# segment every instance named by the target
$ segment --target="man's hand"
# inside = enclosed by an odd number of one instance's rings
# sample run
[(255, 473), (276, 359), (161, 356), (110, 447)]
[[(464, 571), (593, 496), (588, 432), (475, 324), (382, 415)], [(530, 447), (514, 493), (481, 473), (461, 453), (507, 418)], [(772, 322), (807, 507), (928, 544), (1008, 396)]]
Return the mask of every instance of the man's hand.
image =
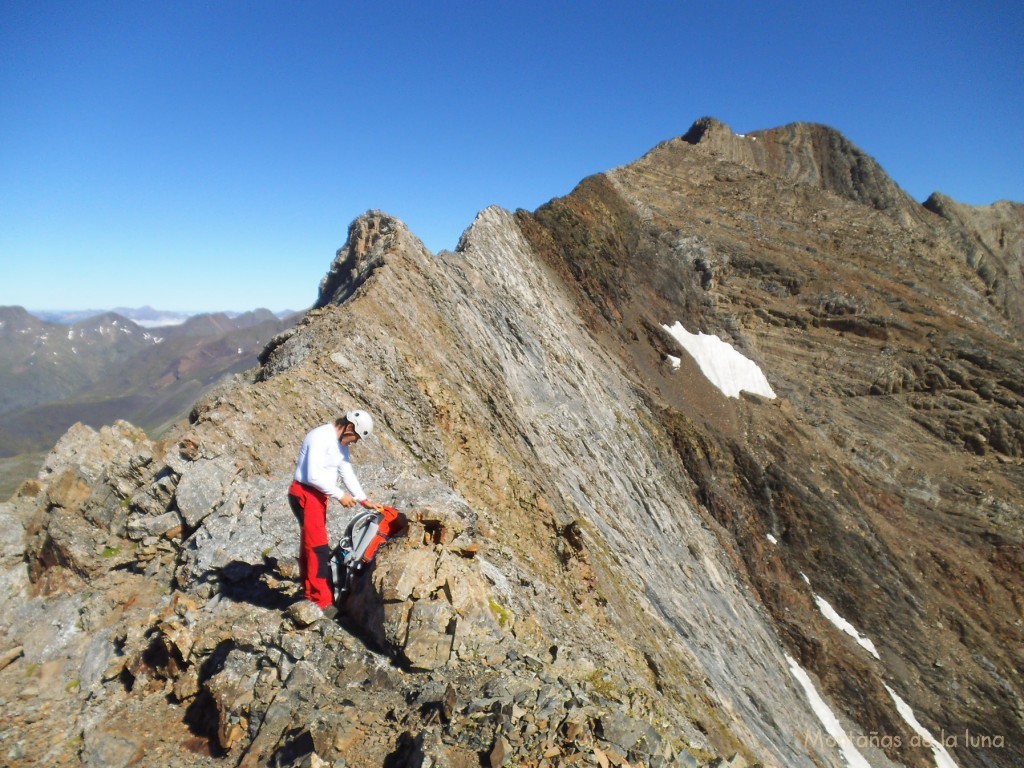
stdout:
[(371, 509), (375, 509), (379, 506), (372, 502), (368, 499), (365, 499), (358, 503), (365, 508)]
[(356, 500), (352, 495), (348, 493), (344, 493), (342, 497), (338, 500), (341, 505), (346, 508), (353, 508), (356, 504)]

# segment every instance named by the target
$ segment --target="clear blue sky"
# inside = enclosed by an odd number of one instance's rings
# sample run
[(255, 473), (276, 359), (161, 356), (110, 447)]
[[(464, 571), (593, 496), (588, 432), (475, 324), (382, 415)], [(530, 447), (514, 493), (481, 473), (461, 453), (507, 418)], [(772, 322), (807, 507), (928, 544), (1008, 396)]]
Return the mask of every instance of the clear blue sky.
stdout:
[(235, 1), (191, 2), (2, 0), (0, 15), (0, 302), (44, 310), (143, 306), (190, 311), (309, 307), (353, 217), (377, 207), (403, 219), (432, 251), (453, 247), (478, 210), (492, 204), (531, 209), (570, 191), (584, 176), (633, 161), (659, 142), (681, 134), (701, 115), (716, 116), (739, 133), (803, 120), (830, 124), (871, 155), (918, 201), (936, 189), (971, 205), (1024, 197), (1024, 11), (1020, 2), (734, 2), (389, 2)]

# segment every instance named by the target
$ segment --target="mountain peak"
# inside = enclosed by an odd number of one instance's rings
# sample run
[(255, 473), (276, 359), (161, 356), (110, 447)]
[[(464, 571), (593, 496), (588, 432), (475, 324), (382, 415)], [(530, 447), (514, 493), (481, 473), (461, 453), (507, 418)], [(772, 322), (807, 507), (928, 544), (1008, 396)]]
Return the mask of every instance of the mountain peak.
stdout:
[(707, 141), (713, 141), (721, 136), (731, 138), (734, 134), (730, 127), (723, 122), (714, 117), (706, 116), (695, 121), (682, 139), (688, 143), (695, 145)]
[(689, 146), (723, 160), (750, 167), (794, 183), (814, 185), (845, 198), (880, 210), (905, 225), (921, 217), (921, 206), (896, 184), (875, 160), (834, 128), (819, 123), (795, 122), (781, 127), (736, 135), (724, 122), (712, 117), (701, 117), (677, 142), (669, 142), (661, 147)]
[(70, 325), (71, 328), (89, 328), (110, 325), (115, 325), (134, 330), (142, 330), (140, 326), (132, 320), (115, 311), (107, 311), (76, 322)]
[(39, 322), (38, 318), (31, 314), (23, 307), (15, 305), (9, 306), (0, 306), (0, 321), (7, 322), (14, 322), (20, 325), (35, 323)]
[(400, 219), (378, 210), (370, 210), (355, 219), (349, 227), (346, 242), (338, 251), (329, 271), (322, 281), (314, 308), (321, 308), (329, 304), (341, 304), (361, 287), (375, 270), (385, 264), (387, 255), (395, 250), (410, 247), (415, 251), (426, 251), (423, 245)]

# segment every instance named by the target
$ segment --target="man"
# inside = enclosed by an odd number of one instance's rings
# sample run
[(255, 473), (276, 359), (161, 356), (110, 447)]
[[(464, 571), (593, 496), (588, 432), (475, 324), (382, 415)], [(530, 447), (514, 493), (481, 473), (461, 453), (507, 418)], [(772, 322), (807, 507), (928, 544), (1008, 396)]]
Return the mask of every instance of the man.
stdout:
[[(327, 500), (334, 497), (343, 507), (352, 508), (358, 503), (366, 507), (372, 507), (357, 478), (350, 461), (349, 447), (372, 433), (374, 421), (366, 411), (354, 410), (332, 423), (315, 428), (306, 435), (300, 450), (293, 481), (288, 492), (289, 503), (301, 526), (301, 540), (299, 560), (300, 574), (305, 590), (305, 597), (325, 610), (333, 607), (333, 588), (330, 564), (331, 553), (326, 525)], [(347, 490), (343, 490), (338, 484), (339, 472)]]

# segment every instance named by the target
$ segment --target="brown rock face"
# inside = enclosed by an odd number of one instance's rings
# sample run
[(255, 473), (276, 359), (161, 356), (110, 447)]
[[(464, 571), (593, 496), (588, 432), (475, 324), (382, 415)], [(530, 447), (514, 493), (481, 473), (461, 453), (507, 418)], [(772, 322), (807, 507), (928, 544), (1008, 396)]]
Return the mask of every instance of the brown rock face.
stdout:
[[(402, 222), (378, 211), (357, 218), (322, 284), (318, 306), (264, 349), (259, 369), (220, 387), (162, 442), (128, 425), (70, 431), (50, 455), (43, 474), (0, 508), (0, 746), (5, 764), (182, 766), (713, 765), (838, 768), (849, 763), (808, 691), (815, 687), (870, 766), (933, 766), (935, 754), (903, 715), (906, 705), (962, 768), (1017, 766), (1022, 762), (1024, 414), (1016, 206), (973, 212), (943, 201), (940, 216), (911, 201), (874, 162), (832, 129), (804, 124), (738, 137), (717, 121), (704, 120), (635, 163), (585, 180), (572, 193), (533, 212), (482, 211), (453, 253), (430, 254)], [(360, 479), (374, 500), (399, 507), (411, 521), (406, 537), (391, 541), (343, 606), (341, 624), (297, 600), (296, 525), (284, 496), (304, 432), (357, 405), (375, 414), (376, 433), (353, 449)], [(760, 368), (778, 397), (726, 397), (664, 328), (679, 321), (691, 333), (715, 334)], [(328, 525), (336, 541), (348, 517), (332, 505)]]
[(939, 193), (935, 193), (923, 204), (926, 208), (940, 215), (952, 225), (953, 234), (968, 257), (969, 263), (977, 272), (991, 293), (994, 301), (998, 303), (1018, 330), (1024, 328), (1024, 204), (1002, 201), (989, 206), (970, 206), (959, 203)]
[[(934, 731), (960, 732), (959, 765), (1012, 764), (1011, 749), (965, 749), (964, 730), (994, 736), (1021, 733), (1021, 586), (1024, 396), (1020, 322), (1020, 206), (1006, 203), (982, 210), (931, 200), (949, 223), (924, 216), (872, 162), (829, 128), (799, 125), (738, 137), (718, 122), (704, 120), (682, 139), (665, 143), (638, 162), (583, 182), (572, 194), (518, 219), (537, 251), (577, 292), (595, 333), (624, 360), (671, 435), (704, 507), (794, 653), (863, 727), (912, 739), (881, 683), (892, 674), (897, 692)], [(691, 367), (672, 374), (658, 356), (682, 354), (658, 329), (675, 321), (725, 338), (761, 364), (780, 400), (772, 405), (724, 402)], [(799, 574), (807, 574), (813, 590), (880, 646), (881, 665), (823, 620)], [(923, 757), (909, 750), (889, 755), (909, 764)]]

